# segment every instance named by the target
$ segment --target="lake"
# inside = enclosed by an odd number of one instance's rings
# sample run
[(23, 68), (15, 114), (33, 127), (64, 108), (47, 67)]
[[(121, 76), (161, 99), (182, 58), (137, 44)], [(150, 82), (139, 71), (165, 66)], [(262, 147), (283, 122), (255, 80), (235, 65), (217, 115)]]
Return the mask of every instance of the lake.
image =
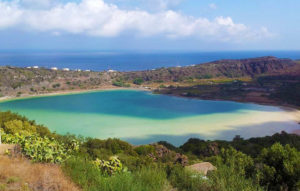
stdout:
[(236, 135), (240, 135), (245, 138), (270, 135), (283, 130), (290, 132), (299, 129), (299, 125), (294, 121), (289, 113), (277, 107), (252, 104), (239, 103), (227, 101), (208, 101), (175, 97), (163, 95), (156, 95), (146, 91), (128, 90), (107, 90), (94, 92), (64, 95), (20, 99), (3, 102), (0, 103), (0, 111), (10, 110), (26, 116), (30, 119), (35, 120), (39, 124), (43, 124), (51, 130), (61, 134), (69, 133), (103, 139), (111, 137), (122, 139), (136, 145), (151, 143), (163, 140), (171, 143), (177, 146), (182, 144), (190, 138), (199, 138), (209, 140), (217, 139), (230, 140)]

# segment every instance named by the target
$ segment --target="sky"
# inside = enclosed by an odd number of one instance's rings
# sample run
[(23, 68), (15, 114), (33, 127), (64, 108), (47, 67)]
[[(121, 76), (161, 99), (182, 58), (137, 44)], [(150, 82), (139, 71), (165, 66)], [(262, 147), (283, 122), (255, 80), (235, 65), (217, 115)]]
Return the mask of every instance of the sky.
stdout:
[(253, 50), (300, 50), (300, 0), (295, 0), (0, 0), (0, 50), (76, 50), (167, 50), (196, 51)]

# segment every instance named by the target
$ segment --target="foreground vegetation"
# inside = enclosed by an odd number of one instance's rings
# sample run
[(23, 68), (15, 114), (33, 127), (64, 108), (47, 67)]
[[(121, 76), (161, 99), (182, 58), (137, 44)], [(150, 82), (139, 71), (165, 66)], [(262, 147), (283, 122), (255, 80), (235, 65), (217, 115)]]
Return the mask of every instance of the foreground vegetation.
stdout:
[[(300, 190), (300, 136), (292, 135), (285, 133), (278, 134), (268, 137), (245, 140), (238, 136), (232, 141), (207, 141), (196, 139), (191, 139), (180, 147), (176, 147), (166, 142), (160, 142), (156, 144), (139, 146), (133, 146), (123, 141), (116, 139), (103, 140), (79, 137), (68, 135), (63, 136), (51, 132), (46, 128), (21, 116), (8, 112), (0, 112), (0, 125), (3, 143), (16, 143), (21, 146), (23, 155), (35, 162), (41, 164), (55, 164), (61, 167), (65, 175), (69, 177), (81, 189), (87, 191), (125, 190), (132, 191), (160, 191), (176, 189), (180, 191), (189, 190), (193, 191), (204, 190), (231, 190), (235, 191), (246, 190)], [(188, 170), (185, 166), (201, 162), (206, 160), (216, 166), (217, 170), (209, 172), (206, 176), (198, 172)], [(29, 184), (27, 189), (34, 190), (34, 186)]]

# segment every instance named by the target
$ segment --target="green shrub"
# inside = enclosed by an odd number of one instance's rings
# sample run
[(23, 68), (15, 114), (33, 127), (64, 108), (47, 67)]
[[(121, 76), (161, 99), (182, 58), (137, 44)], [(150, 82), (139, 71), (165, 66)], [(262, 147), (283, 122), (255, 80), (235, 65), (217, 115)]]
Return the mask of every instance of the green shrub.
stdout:
[(4, 123), (4, 131), (11, 134), (19, 133), (22, 134), (27, 134), (36, 133), (36, 128), (35, 126), (30, 124), (28, 121), (24, 121), (24, 122), (20, 120), (13, 120)]
[(140, 85), (144, 83), (144, 80), (141, 78), (137, 78), (133, 80), (133, 83), (137, 85)]
[(256, 176), (259, 183), (264, 186), (268, 187), (269, 190), (300, 190), (300, 152), (293, 148), (292, 149), (289, 145), (283, 146), (279, 143), (275, 143), (271, 148), (267, 148), (263, 149), (263, 150), (258, 158), (258, 162), (261, 164), (258, 167)]
[[(254, 163), (253, 159), (249, 156), (243, 153), (238, 151), (231, 147), (228, 149), (222, 149), (221, 152), (220, 157), (222, 161), (221, 160), (221, 164), (224, 164), (229, 167), (233, 169), (240, 174), (244, 176), (244, 175), (251, 176), (254, 170)], [(219, 162), (218, 165), (220, 165), (220, 161), (217, 162)]]
[(125, 81), (120, 80), (116, 80), (115, 82), (114, 80), (112, 84), (115, 86), (120, 87), (130, 87), (130, 84), (123, 82)]
[(36, 134), (26, 135), (20, 135), (19, 133), (13, 134), (15, 135), (3, 133), (2, 135), (2, 139), (4, 143), (11, 144), (19, 144), (24, 155), (28, 157), (30, 159), (36, 162), (42, 162), (59, 163), (68, 158), (71, 152), (77, 151), (75, 150), (69, 150), (65, 148), (63, 144), (52, 138), (44, 137), (40, 137), (40, 136)]
[(118, 173), (119, 173), (123, 170), (123, 166), (121, 162), (118, 158), (119, 157), (113, 156), (115, 157), (110, 157), (109, 161), (102, 160), (98, 159), (95, 160), (94, 163), (102, 172), (104, 174), (112, 175)]

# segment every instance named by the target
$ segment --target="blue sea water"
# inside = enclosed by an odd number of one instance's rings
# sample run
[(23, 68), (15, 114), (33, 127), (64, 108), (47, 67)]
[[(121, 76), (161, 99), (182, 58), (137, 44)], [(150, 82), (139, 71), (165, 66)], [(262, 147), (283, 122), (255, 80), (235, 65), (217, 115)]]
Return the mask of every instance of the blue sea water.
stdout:
[(184, 66), (203, 63), (223, 59), (237, 59), (258, 57), (267, 56), (275, 56), (281, 58), (300, 59), (300, 51), (237, 51), (215, 52), (120, 52), (98, 51), (0, 51), (0, 65), (4, 66), (6, 65), (22, 67), (35, 66), (44, 67), (48, 68), (53, 67), (64, 68), (100, 71), (111, 69), (121, 71), (127, 71), (148, 70), (163, 67)]

